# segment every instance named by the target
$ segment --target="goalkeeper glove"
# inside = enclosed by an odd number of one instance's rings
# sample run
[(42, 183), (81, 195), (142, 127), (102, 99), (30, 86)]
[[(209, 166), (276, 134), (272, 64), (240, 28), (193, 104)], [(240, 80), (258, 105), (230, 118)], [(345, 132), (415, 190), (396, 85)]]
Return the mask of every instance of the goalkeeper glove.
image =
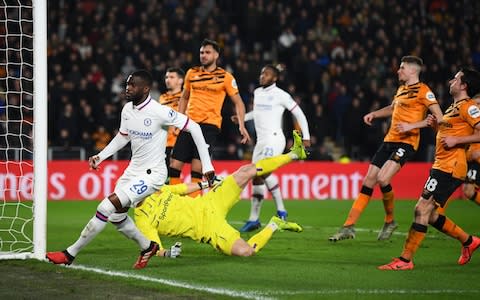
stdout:
[(212, 187), (220, 183), (224, 178), (220, 176), (215, 176), (213, 180), (213, 184), (209, 185), (211, 184), (207, 181), (198, 182), (198, 184), (201, 190), (206, 189), (210, 187)]
[(165, 250), (164, 255), (164, 257), (172, 258), (176, 258), (180, 256), (182, 251), (181, 246), (182, 245), (181, 242), (176, 242), (169, 250)]

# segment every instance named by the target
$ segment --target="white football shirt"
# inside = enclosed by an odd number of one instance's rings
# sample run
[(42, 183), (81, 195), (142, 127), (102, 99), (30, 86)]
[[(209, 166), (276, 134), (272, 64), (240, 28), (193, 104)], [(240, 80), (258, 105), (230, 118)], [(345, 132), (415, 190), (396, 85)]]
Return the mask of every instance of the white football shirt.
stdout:
[(128, 168), (133, 171), (142, 172), (148, 169), (167, 174), (165, 159), (165, 152), (168, 126), (171, 125), (181, 129), (186, 125), (188, 119), (185, 115), (177, 113), (176, 111), (166, 106), (160, 104), (149, 96), (146, 100), (136, 106), (130, 101), (123, 107), (121, 115), (121, 122), (119, 132), (130, 140), (132, 155)]
[[(253, 113), (249, 112), (246, 116), (245, 120), (250, 120), (253, 116), (257, 136), (257, 140), (261, 140), (263, 137), (267, 137), (275, 133), (283, 135), (282, 126), (282, 122), (283, 114), (285, 110), (293, 111), (298, 105), (288, 93), (276, 86), (276, 84), (273, 84), (265, 88), (261, 87), (254, 90), (254, 102)], [(308, 133), (308, 126), (306, 131)]]

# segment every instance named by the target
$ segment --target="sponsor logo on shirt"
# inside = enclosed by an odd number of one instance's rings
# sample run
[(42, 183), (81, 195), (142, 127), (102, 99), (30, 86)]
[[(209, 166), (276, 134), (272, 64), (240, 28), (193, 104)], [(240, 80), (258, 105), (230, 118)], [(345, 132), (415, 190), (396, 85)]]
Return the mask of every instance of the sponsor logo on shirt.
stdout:
[(153, 133), (151, 132), (145, 132), (129, 129), (128, 132), (129, 135), (134, 138), (138, 138), (145, 139), (145, 140), (152, 139), (153, 135)]

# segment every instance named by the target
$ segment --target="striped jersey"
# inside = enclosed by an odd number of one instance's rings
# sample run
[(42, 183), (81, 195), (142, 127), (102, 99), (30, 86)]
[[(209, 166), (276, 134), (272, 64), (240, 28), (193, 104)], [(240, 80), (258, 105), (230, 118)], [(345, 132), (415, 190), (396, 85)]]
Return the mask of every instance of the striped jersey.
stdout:
[[(165, 105), (175, 110), (176, 111), (178, 111), (179, 101), (182, 92), (180, 91), (174, 94), (165, 93), (160, 96), (159, 100), (160, 104)], [(173, 147), (176, 141), (177, 136), (175, 133), (175, 127), (171, 126), (170, 125), (168, 132), (167, 142), (166, 146), (169, 147)]]
[(444, 172), (452, 174), (453, 177), (464, 180), (467, 172), (467, 168), (466, 149), (469, 145), (457, 145), (451, 148), (446, 148), (442, 145), (441, 140), (443, 137), (450, 136), (457, 136), (455, 137), (472, 135), (474, 132), (474, 128), (480, 121), (480, 110), (474, 100), (467, 98), (452, 104), (446, 111), (441, 122), (439, 123), (438, 130), (436, 137), (436, 145), (435, 160), (432, 168), (440, 170)]
[(438, 103), (434, 94), (426, 84), (420, 82), (412, 85), (401, 85), (397, 90), (392, 102), (393, 110), (390, 128), (384, 139), (385, 142), (400, 142), (412, 145), (415, 150), (418, 149), (420, 137), (420, 129), (418, 128), (402, 133), (397, 129), (397, 124), (402, 123), (415, 123), (425, 119), (429, 106)]
[(199, 123), (214, 125), (220, 129), (222, 120), (221, 111), (226, 95), (233, 96), (239, 92), (235, 78), (228, 72), (223, 69), (218, 67), (212, 72), (205, 71), (201, 66), (190, 68), (185, 76), (184, 85), (184, 89), (189, 91), (190, 93), (186, 114), (193, 120)]

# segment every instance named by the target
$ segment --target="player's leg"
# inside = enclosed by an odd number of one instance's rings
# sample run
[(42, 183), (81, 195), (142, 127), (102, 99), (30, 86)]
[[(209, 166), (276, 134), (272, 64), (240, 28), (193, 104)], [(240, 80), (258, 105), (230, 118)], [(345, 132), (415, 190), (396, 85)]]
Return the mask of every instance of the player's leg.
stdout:
[(183, 131), (181, 131), (178, 136), (175, 144), (172, 150), (170, 162), (168, 170), (168, 174), (171, 185), (183, 183), (180, 178), (182, 169), (185, 163), (190, 163), (192, 159), (192, 153), (191, 149), (196, 148), (191, 137), (190, 133)]
[(261, 208), (263, 202), (265, 191), (265, 186), (263, 178), (259, 177), (254, 177), (252, 181), (252, 194), (250, 214), (249, 218), (245, 224), (244, 224), (240, 230), (242, 232), (249, 232), (257, 229), (261, 227), (261, 224), (259, 219)]
[[(286, 220), (288, 214), (284, 204), (279, 184), (277, 177), (271, 174), (269, 174), (264, 176), (266, 186), (268, 190), (271, 194), (276, 206), (277, 214), (280, 218)], [(277, 134), (272, 137), (269, 143), (273, 151), (273, 155), (280, 155), (285, 148), (286, 142), (284, 134)]]
[[(192, 151), (191, 170), (191, 183), (200, 183), (203, 179), (202, 166), (199, 154), (195, 144), (191, 138), (192, 147), (189, 149)], [(212, 154), (212, 148), (215, 146), (217, 138), (220, 132), (219, 128), (213, 125), (207, 124), (200, 124), (201, 129), (206, 143), (210, 146), (208, 150), (211, 157)], [(189, 196), (194, 197), (198, 196), (202, 194), (201, 190), (190, 194)]]
[[(201, 162), (199, 159), (194, 158), (192, 159), (191, 168), (191, 182), (197, 184), (203, 181), (202, 167)], [(198, 191), (190, 193), (189, 196), (194, 198), (202, 194), (202, 190), (198, 190)]]
[[(252, 193), (250, 215), (246, 223), (241, 227), (240, 232), (249, 232), (257, 229), (261, 227), (261, 224), (259, 219), (260, 215), (261, 207), (263, 202), (266, 189), (264, 179), (261, 177), (254, 177), (252, 181)], [(268, 146), (264, 140), (258, 140), (254, 148), (252, 158), (252, 163), (255, 163), (264, 158), (267, 151)]]
[(351, 239), (355, 238), (355, 230), (354, 228), (355, 224), (368, 204), (373, 193), (373, 188), (376, 183), (377, 175), (380, 169), (379, 167), (371, 163), (365, 177), (359, 194), (353, 203), (351, 208), (345, 221), (342, 227), (336, 233), (329, 237), (329, 241), (335, 242), (346, 239)]
[(61, 252), (48, 252), (46, 256), (50, 261), (56, 264), (71, 264), (78, 253), (96, 237), (106, 226), (109, 216), (113, 214), (118, 209), (122, 209), (120, 202), (115, 193), (113, 193), (101, 201), (97, 208), (95, 216), (89, 221), (81, 232), (80, 237), (70, 246), (65, 250)]
[(463, 187), (463, 192), (466, 198), (472, 201), (478, 205), (480, 205), (480, 196), (478, 192), (478, 188), (480, 185), (480, 164), (476, 161), (468, 161), (468, 167), (467, 178), (465, 183)]
[(398, 228), (398, 224), (394, 221), (394, 192), (391, 185), (392, 178), (397, 174), (408, 159), (414, 155), (415, 151), (411, 145), (403, 143), (390, 143), (391, 150), (391, 154), (388, 160), (384, 163), (377, 176), (377, 181), (380, 187), (383, 197), (382, 197), (385, 213), (384, 224), (378, 235), (378, 240), (388, 240), (396, 229)]

